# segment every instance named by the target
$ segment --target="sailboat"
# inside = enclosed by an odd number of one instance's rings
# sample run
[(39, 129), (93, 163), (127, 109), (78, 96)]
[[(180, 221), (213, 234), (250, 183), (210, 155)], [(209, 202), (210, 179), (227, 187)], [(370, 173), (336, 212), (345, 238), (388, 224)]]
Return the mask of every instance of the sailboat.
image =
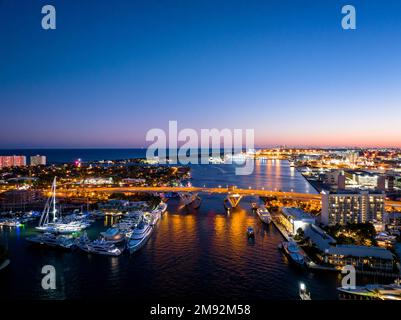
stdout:
[(40, 218), (39, 224), (36, 228), (37, 230), (42, 232), (59, 233), (72, 233), (80, 231), (88, 226), (89, 224), (78, 221), (72, 221), (68, 223), (63, 223), (61, 217), (58, 217), (58, 212), (56, 208), (56, 177), (55, 177), (52, 184), (51, 190), (51, 194), (48, 199), (46, 203), (45, 207)]

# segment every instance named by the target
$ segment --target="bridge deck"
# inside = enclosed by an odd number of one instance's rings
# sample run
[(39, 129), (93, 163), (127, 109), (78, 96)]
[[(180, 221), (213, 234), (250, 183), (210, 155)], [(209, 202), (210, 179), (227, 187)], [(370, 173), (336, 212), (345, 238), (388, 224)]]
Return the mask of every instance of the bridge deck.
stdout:
[[(77, 191), (92, 192), (115, 193), (144, 192), (190, 192), (205, 193), (228, 194), (238, 194), (244, 196), (275, 196), (279, 198), (288, 198), (307, 201), (321, 201), (321, 194), (302, 193), (292, 192), (277, 191), (258, 189), (245, 189), (237, 188), (233, 189), (213, 187), (209, 188), (201, 187), (89, 187), (65, 189), (61, 187), (57, 192), (61, 194)], [(386, 206), (401, 207), (401, 201), (394, 201), (386, 200)]]

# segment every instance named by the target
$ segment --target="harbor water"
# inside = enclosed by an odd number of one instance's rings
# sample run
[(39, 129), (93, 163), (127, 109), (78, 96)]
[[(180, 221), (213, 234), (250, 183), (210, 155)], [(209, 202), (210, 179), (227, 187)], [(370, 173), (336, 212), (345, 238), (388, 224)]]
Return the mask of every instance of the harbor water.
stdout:
[[(279, 232), (273, 225), (265, 226), (251, 210), (251, 202), (256, 200), (250, 197), (241, 199), (239, 207), (227, 213), (223, 205), (224, 195), (201, 194), (202, 202), (198, 209), (188, 208), (182, 205), (178, 199), (169, 199), (167, 212), (163, 215), (149, 241), (140, 251), (131, 255), (125, 253), (117, 258), (85, 253), (79, 250), (68, 252), (47, 248), (38, 248), (28, 244), (24, 238), (35, 233), (33, 224), (15, 229), (3, 228), (0, 232), (1, 240), (10, 250), (11, 265), (0, 273), (0, 296), (12, 299), (66, 299), (93, 299), (98, 298), (117, 299), (124, 298), (157, 301), (164, 299), (181, 301), (201, 299), (251, 301), (260, 301), (270, 299), (298, 299), (299, 282), (304, 282), (311, 293), (313, 299), (337, 299), (336, 288), (339, 284), (339, 275), (325, 272), (311, 272), (294, 268), (278, 248), (279, 243), (284, 240)], [(313, 193), (315, 189), (286, 161), (256, 161), (254, 173), (248, 176), (235, 176), (235, 166), (222, 164), (191, 166), (192, 184), (196, 186), (217, 186), (236, 185), (243, 188), (251, 187)], [(44, 265), (53, 265), (56, 270), (56, 290), (44, 290), (41, 285), (43, 275), (40, 271)], [(89, 236), (94, 238), (114, 222), (107, 216), (104, 220), (97, 220), (88, 231)], [(255, 240), (248, 240), (246, 230), (249, 225), (255, 229)], [(116, 153), (113, 158), (120, 159), (126, 157)], [(112, 157), (99, 153), (100, 159)], [(73, 158), (76, 154), (67, 156)], [(63, 161), (60, 155), (58, 160)], [(74, 160), (69, 158), (64, 161)]]

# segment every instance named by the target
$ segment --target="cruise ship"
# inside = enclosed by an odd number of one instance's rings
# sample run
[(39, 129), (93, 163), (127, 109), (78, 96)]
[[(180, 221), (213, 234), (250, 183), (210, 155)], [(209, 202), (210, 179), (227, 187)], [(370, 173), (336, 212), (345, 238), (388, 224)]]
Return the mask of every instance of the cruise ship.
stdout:
[(352, 288), (340, 287), (336, 289), (340, 292), (340, 299), (348, 300), (352, 299), (371, 300), (401, 300), (401, 283), (399, 279), (392, 284), (386, 285), (373, 284), (369, 284), (365, 286), (356, 286)]
[(270, 212), (265, 208), (258, 208), (256, 211), (261, 221), (267, 224), (270, 224), (272, 219), (271, 218)]
[(143, 221), (133, 230), (133, 231), (131, 236), (127, 244), (127, 247), (131, 254), (132, 253), (140, 249), (146, 243), (150, 236), (153, 230), (153, 227), (149, 224)]

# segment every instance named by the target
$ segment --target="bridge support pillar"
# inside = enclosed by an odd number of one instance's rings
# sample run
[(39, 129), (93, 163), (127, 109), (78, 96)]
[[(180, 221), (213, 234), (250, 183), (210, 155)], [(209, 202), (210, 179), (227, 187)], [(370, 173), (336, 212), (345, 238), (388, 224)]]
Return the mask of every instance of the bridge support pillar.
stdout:
[(187, 206), (189, 205), (199, 198), (198, 195), (198, 193), (186, 192), (182, 193), (179, 193), (179, 195), (185, 206)]
[(238, 194), (228, 194), (226, 198), (230, 204), (233, 208), (237, 207), (237, 206), (242, 198), (242, 195)]

